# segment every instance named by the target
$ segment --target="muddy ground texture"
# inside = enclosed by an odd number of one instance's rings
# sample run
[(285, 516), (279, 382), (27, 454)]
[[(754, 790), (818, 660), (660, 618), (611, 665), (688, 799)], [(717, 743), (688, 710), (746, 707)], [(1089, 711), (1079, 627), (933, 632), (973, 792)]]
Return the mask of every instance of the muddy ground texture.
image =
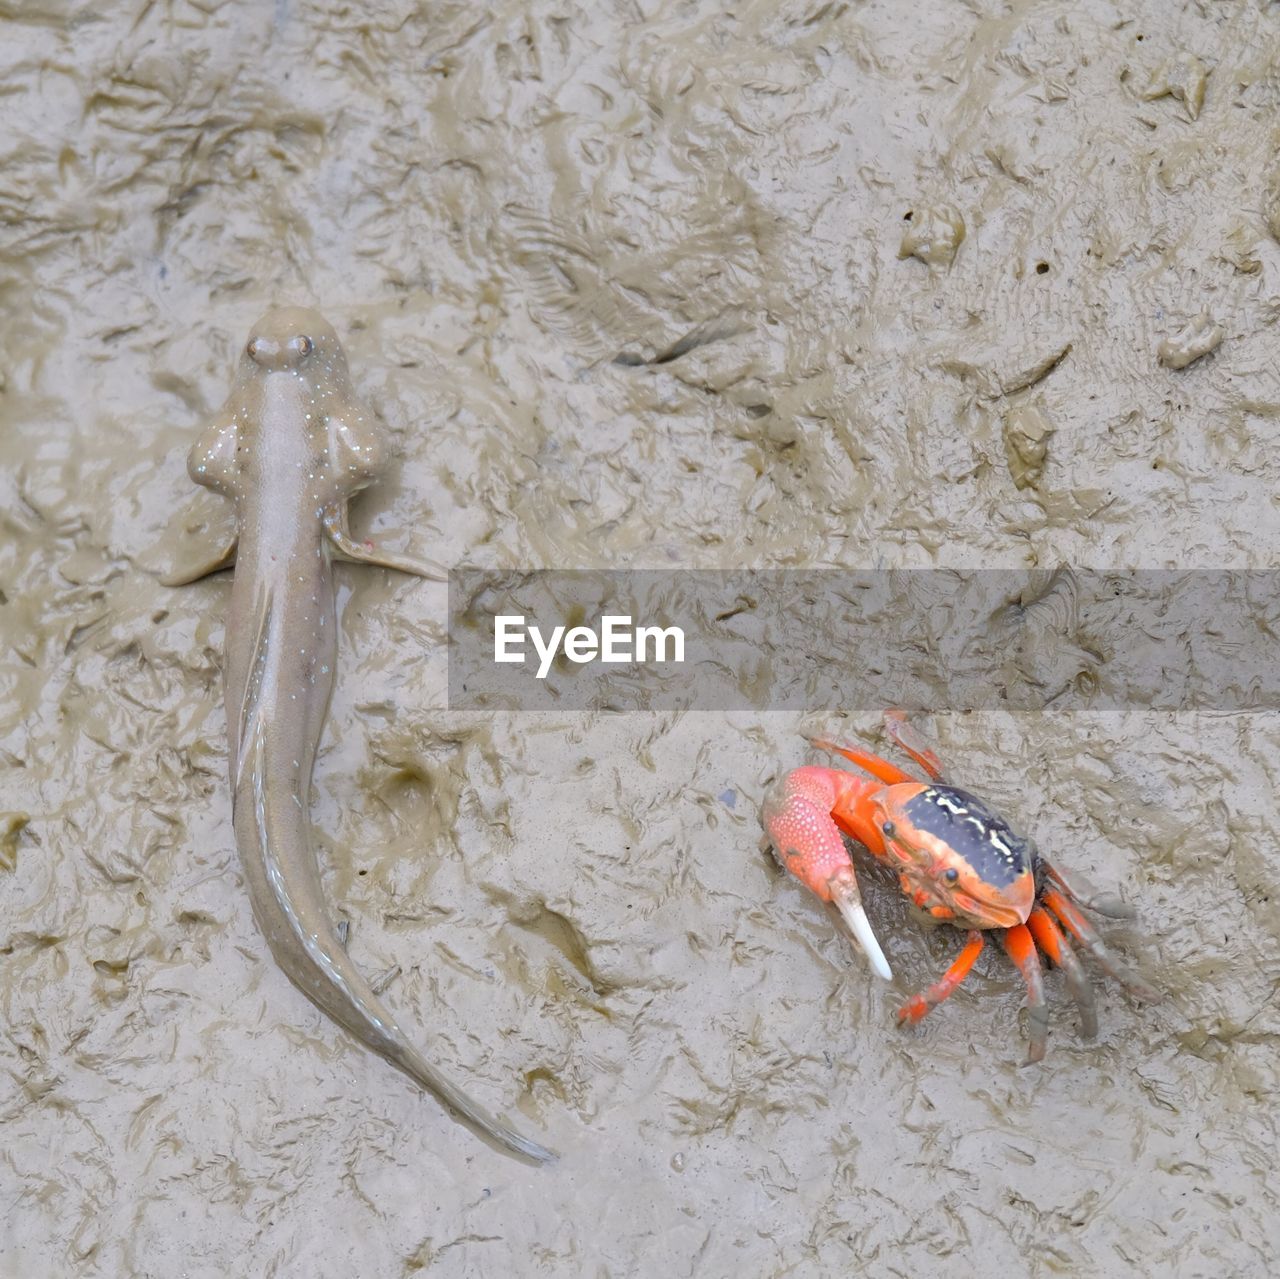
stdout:
[(1022, 990), (998, 949), (918, 1032), (897, 1030), (892, 1010), (958, 951), (954, 929), (925, 930), (884, 875), (863, 876), (900, 991), (875, 983), (831, 918), (757, 850), (759, 803), (773, 781), (811, 756), (804, 730), (877, 742), (877, 714), (451, 714), (444, 699), (444, 587), (340, 567), (341, 668), (313, 800), (331, 896), (365, 972), (398, 970), (386, 997), (440, 1065), (563, 1157), (541, 1172), (497, 1155), (316, 1012), (272, 966), (250, 916), (231, 837), (219, 671), (226, 580), (166, 590), (159, 573), (227, 526), (228, 512), (187, 480), (185, 450), (225, 394), (250, 323), (273, 301), (320, 306), (343, 336), (358, 389), (390, 431), (399, 462), (354, 513), (359, 531), (448, 564), (506, 567), (1270, 566), (1279, 547), (1280, 253), (1275, 164), (1280, 6), (1268, 3), (780, 3), (130, 4), (36, 1), (0, 5), (0, 517), (0, 1273), (7, 1275), (790, 1274), (1266, 1274), (1274, 1270), (1280, 953), (1275, 715), (1091, 710), (1085, 701), (927, 721), (955, 769), (1063, 860), (1138, 904), (1139, 920), (1107, 934), (1168, 998), (1148, 1008), (1099, 978), (1101, 1036), (1084, 1043), (1056, 973), (1049, 1059), (1023, 1070)]

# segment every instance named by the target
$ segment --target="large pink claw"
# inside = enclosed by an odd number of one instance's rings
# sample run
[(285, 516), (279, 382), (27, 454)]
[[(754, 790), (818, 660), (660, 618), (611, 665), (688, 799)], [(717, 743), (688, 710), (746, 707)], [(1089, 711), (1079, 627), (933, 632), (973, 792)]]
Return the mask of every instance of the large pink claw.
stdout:
[(823, 901), (833, 901), (877, 975), (889, 982), (893, 975), (862, 905), (853, 865), (832, 814), (839, 800), (838, 781), (844, 776), (830, 769), (807, 767), (792, 771), (783, 782), (782, 793), (766, 801), (761, 818), (770, 841), (785, 869)]

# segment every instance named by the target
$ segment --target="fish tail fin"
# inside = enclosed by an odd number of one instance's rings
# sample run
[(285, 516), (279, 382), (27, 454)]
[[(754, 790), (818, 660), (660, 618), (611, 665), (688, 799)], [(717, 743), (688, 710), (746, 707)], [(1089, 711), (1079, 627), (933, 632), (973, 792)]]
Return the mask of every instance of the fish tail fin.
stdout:
[(386, 1058), (485, 1139), (511, 1153), (538, 1163), (552, 1162), (557, 1155), (498, 1120), (435, 1067), (411, 1043), (344, 948), (325, 911), (317, 877), (304, 883), (281, 872), (279, 852), (285, 842), (310, 844), (305, 814), (291, 799), (282, 811), (274, 811), (267, 783), (266, 741), (261, 722), (253, 722), (245, 739), (243, 766), (245, 793), (238, 819), (252, 821), (252, 839), (241, 840), (242, 852), (253, 855), (252, 878), (263, 881), (264, 890), (253, 894), (258, 921), (281, 969), (313, 1003), (370, 1048)]
[(402, 1071), (476, 1131), (510, 1152), (538, 1163), (554, 1162), (558, 1157), (555, 1153), (521, 1134), (499, 1120), (433, 1066), (405, 1040), (401, 1040), (400, 1051), (386, 1054)]

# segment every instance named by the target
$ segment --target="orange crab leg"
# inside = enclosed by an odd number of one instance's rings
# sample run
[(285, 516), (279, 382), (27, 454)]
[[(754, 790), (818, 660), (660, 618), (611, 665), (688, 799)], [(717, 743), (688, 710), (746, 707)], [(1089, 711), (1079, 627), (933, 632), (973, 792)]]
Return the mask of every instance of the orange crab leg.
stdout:
[(892, 763), (874, 754), (857, 748), (841, 746), (823, 739), (809, 739), (814, 747), (838, 754), (863, 768), (886, 784), (911, 783), (919, 780)]
[(1096, 1008), (1093, 990), (1083, 966), (1055, 921), (1042, 907), (1036, 906), (1032, 910), (1027, 921), (1027, 926), (1039, 948), (1063, 972), (1067, 985), (1080, 1013), (1082, 1035), (1086, 1038), (1096, 1037), (1098, 1027)]
[(1162, 996), (1116, 960), (1092, 925), (1074, 905), (1057, 889), (1046, 889), (1040, 897), (1043, 902), (1061, 922), (1068, 932), (1080, 942), (1104, 970), (1137, 996), (1149, 1002), (1158, 1002)]
[(1029, 1049), (1025, 1064), (1032, 1064), (1042, 1060), (1046, 1052), (1048, 1025), (1048, 1011), (1043, 989), (1042, 973), (1034, 940), (1026, 925), (1019, 925), (1005, 930), (1003, 936), (1004, 948), (1020, 971), (1027, 989), (1027, 1004), (1029, 1016)]
[(968, 932), (967, 942), (960, 954), (939, 980), (924, 991), (916, 994), (897, 1011), (898, 1022), (918, 1023), (929, 1011), (948, 998), (967, 976), (983, 949), (985, 936), (979, 929)]
[(943, 768), (940, 759), (924, 737), (908, 723), (906, 712), (899, 709), (891, 709), (884, 713), (885, 728), (891, 739), (925, 771), (934, 781), (945, 781)]

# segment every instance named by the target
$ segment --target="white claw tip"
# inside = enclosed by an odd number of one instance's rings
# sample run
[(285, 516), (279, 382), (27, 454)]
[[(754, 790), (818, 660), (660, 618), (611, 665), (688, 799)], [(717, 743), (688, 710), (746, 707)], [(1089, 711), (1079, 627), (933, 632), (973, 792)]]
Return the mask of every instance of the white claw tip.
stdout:
[(833, 899), (859, 947), (863, 950), (874, 972), (887, 983), (893, 980), (893, 974), (860, 901), (854, 894), (836, 890), (833, 894)]

